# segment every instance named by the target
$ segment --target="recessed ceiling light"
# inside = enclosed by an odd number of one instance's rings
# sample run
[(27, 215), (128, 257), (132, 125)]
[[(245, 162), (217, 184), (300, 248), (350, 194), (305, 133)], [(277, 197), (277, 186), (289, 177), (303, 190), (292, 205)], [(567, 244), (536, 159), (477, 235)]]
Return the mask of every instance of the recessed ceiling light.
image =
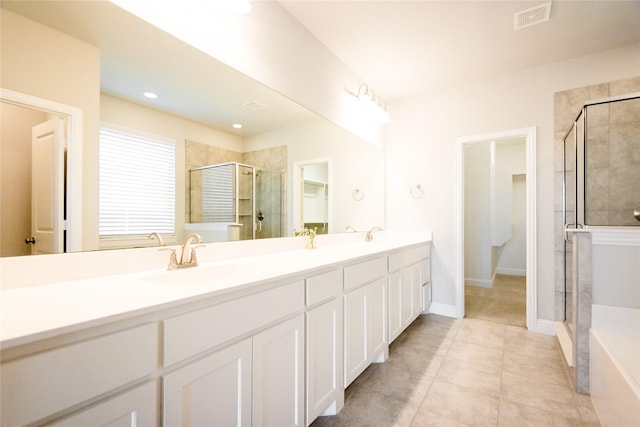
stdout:
[(158, 97), (158, 95), (156, 93), (152, 92), (144, 92), (143, 94), (146, 98), (153, 99), (157, 99)]
[(234, 123), (232, 126), (233, 128), (238, 129), (242, 128), (242, 125), (238, 123)]

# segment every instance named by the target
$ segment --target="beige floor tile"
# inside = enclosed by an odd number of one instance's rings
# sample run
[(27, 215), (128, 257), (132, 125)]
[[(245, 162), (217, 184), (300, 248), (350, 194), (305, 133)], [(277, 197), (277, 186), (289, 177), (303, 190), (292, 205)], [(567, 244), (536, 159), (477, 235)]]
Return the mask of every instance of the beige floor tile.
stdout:
[(500, 349), (504, 348), (505, 332), (505, 325), (476, 319), (467, 319), (463, 325), (459, 330), (455, 340), (479, 344)]
[(394, 398), (400, 401), (413, 403), (419, 405), (424, 398), (440, 367), (441, 360), (436, 361), (431, 361), (433, 368), (428, 367), (421, 372), (409, 370), (402, 364), (398, 363), (394, 364), (391, 359), (384, 363), (372, 365), (357, 379), (358, 385)]
[(447, 359), (443, 362), (436, 378), (440, 380), (479, 391), (498, 397), (500, 392), (501, 380), (500, 371), (500, 367), (490, 367), (483, 365), (473, 364), (454, 359)]
[(485, 426), (495, 426), (498, 418), (498, 411), (499, 399), (485, 393), (436, 379), (433, 383), (420, 408), (458, 422), (470, 425)]
[(526, 326), (526, 278), (517, 276), (496, 275), (491, 288), (486, 288), (470, 286), (465, 286), (465, 316), (469, 318), (474, 318), (492, 321), (494, 322), (519, 326)]
[(555, 337), (532, 333), (521, 327), (511, 326), (475, 319), (452, 319), (435, 315), (422, 315), (389, 348), (390, 357), (385, 363), (372, 365), (346, 390), (345, 407), (337, 416), (319, 417), (311, 427), (383, 427), (470, 426), (572, 426), (595, 427), (600, 425), (589, 396), (575, 393), (568, 380)]
[(463, 341), (454, 341), (450, 348), (447, 357), (473, 364), (477, 364), (486, 366), (490, 368), (493, 367), (502, 368), (502, 363), (503, 353), (502, 349), (475, 343), (471, 343)]
[(548, 383), (562, 385), (569, 387), (570, 383), (561, 361), (547, 360), (542, 364), (540, 358), (530, 354), (525, 354), (505, 352), (503, 359), (503, 371), (514, 375), (518, 375), (532, 378), (535, 377)]
[(547, 382), (544, 378), (528, 375), (518, 375), (503, 371), (500, 397), (511, 401), (558, 414), (568, 418), (581, 419), (573, 396), (573, 391), (566, 385), (560, 385)]
[(555, 413), (542, 410), (541, 409), (510, 401), (506, 399), (501, 399), (500, 402), (498, 424), (499, 427), (511, 427), (515, 426), (522, 427), (545, 427), (549, 426), (562, 427), (582, 426), (581, 420), (577, 419), (564, 417)]
[(416, 415), (410, 427), (468, 427), (469, 425), (448, 418), (426, 410), (420, 409)]

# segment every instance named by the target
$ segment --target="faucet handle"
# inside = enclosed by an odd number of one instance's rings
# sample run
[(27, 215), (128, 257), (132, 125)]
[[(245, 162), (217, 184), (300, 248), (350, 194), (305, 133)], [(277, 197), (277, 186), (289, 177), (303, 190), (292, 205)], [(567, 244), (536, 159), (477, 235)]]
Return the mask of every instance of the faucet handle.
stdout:
[(178, 263), (177, 259), (176, 250), (172, 248), (162, 248), (157, 250), (162, 251), (169, 251), (171, 252), (170, 256), (170, 260), (168, 265), (167, 270), (172, 271), (177, 269), (178, 267)]

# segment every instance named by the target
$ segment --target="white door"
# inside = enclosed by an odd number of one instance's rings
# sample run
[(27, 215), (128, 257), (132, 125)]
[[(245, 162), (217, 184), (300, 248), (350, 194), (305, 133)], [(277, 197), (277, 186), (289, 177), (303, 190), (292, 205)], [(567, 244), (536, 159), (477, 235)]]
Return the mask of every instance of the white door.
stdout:
[(64, 127), (64, 120), (56, 118), (33, 127), (32, 133), (32, 210), (31, 214), (32, 236), (25, 236), (32, 241), (32, 254), (64, 253), (64, 152), (65, 148)]

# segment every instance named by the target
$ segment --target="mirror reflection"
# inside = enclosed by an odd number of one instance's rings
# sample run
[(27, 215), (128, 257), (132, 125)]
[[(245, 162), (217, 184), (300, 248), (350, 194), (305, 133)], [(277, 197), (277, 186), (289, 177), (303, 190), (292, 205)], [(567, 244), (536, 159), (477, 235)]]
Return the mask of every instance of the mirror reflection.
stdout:
[[(219, 62), (121, 10), (109, 2), (2, 1), (3, 88), (82, 110), (82, 136), (74, 141), (74, 121), (64, 111), (7, 100), (0, 102), (2, 122), (1, 168), (2, 202), (0, 256), (14, 256), (38, 253), (39, 239), (34, 243), (25, 243), (34, 233), (31, 223), (32, 193), (45, 191), (32, 189), (32, 127), (57, 117), (65, 120), (63, 127), (68, 149), (62, 152), (62, 161), (49, 168), (63, 173), (57, 194), (62, 194), (62, 213), (46, 212), (43, 228), (55, 228), (56, 217), (67, 223), (60, 237), (64, 251), (134, 247), (157, 244), (146, 237), (155, 229), (140, 230), (130, 236), (101, 234), (100, 165), (100, 128), (115, 126), (133, 135), (170, 141), (175, 149), (173, 231), (162, 233), (165, 244), (177, 244), (195, 228), (212, 229), (221, 224), (196, 217), (192, 209), (191, 172), (200, 168), (227, 163), (250, 166), (254, 197), (250, 218), (233, 218), (249, 231), (238, 231), (238, 238), (268, 238), (293, 235), (296, 224), (291, 168), (295, 162), (324, 157), (333, 159), (336, 186), (330, 190), (336, 206), (318, 222), (328, 231), (343, 231), (346, 225), (364, 228), (370, 225), (383, 223), (383, 170), (382, 149), (368, 143)], [(49, 55), (74, 64), (65, 70), (63, 78), (55, 74), (55, 58), (48, 75), (31, 66)], [(354, 205), (349, 196), (355, 187), (372, 188), (370, 200)], [(141, 93), (154, 89), (159, 98), (147, 99)], [(80, 185), (73, 177), (78, 168), (83, 173)], [(80, 165), (75, 167), (74, 158), (80, 157)], [(242, 124), (241, 129), (232, 128), (231, 124)], [(226, 239), (236, 237), (227, 230)], [(16, 188), (15, 194), (9, 194), (9, 187)]]

